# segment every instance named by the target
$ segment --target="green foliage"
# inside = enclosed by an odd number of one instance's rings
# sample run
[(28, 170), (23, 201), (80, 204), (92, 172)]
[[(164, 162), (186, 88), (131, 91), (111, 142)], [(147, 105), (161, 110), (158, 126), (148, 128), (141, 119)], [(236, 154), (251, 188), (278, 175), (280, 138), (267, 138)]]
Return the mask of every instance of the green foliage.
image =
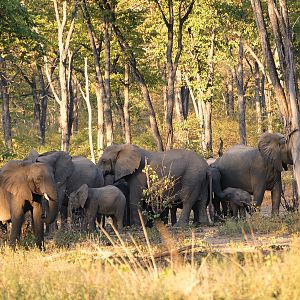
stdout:
[(142, 171), (146, 177), (147, 187), (143, 190), (143, 194), (142, 199), (147, 205), (151, 207), (153, 214), (148, 215), (148, 213), (146, 210), (147, 217), (155, 219), (159, 218), (161, 213), (167, 208), (172, 206), (176, 196), (176, 193), (174, 193), (174, 190), (177, 179), (169, 173), (166, 173), (166, 166), (159, 166), (159, 170), (154, 170), (146, 161), (145, 166)]

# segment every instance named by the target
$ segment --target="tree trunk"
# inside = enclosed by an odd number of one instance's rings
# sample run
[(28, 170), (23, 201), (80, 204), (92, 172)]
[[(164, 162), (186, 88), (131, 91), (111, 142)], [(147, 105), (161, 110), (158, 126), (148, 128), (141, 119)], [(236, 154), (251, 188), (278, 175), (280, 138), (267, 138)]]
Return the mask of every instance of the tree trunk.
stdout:
[(234, 112), (234, 78), (232, 70), (230, 68), (229, 73), (228, 91), (228, 95), (229, 99), (228, 98), (229, 104), (229, 115), (232, 116), (233, 116)]
[(127, 58), (132, 71), (133, 75), (135, 79), (138, 83), (141, 89), (147, 109), (149, 114), (150, 122), (151, 129), (157, 144), (158, 151), (163, 151), (163, 145), (160, 133), (158, 127), (155, 113), (148, 88), (145, 82), (144, 78), (138, 69), (136, 64), (136, 60), (132, 51), (129, 46), (124, 39), (122, 34), (119, 28), (113, 23), (113, 28), (118, 40), (120, 46), (123, 53)]
[(261, 80), (260, 79), (259, 67), (257, 62), (255, 62), (255, 76), (256, 74), (255, 81), (255, 102), (256, 106), (257, 124), (257, 133), (260, 135), (262, 132), (262, 122), (261, 105), (261, 100), (260, 93), (261, 89), (260, 88), (260, 84)]
[(82, 10), (85, 18), (87, 22), (87, 26), (88, 32), (89, 37), (92, 48), (95, 66), (96, 78), (96, 84), (95, 89), (97, 101), (97, 153), (99, 158), (102, 154), (104, 149), (104, 105), (106, 94), (105, 96), (105, 91), (104, 84), (101, 71), (100, 60), (100, 48), (101, 44), (97, 44), (95, 38), (94, 30), (92, 24), (91, 19), (87, 5), (85, 0), (83, 1)]
[(34, 107), (34, 118), (37, 128), (39, 128), (40, 120), (40, 104), (37, 92), (37, 90), (36, 75), (34, 71), (33, 71), (31, 84), (32, 92)]
[(110, 24), (107, 20), (104, 23), (104, 33), (105, 55), (105, 88), (104, 109), (105, 124), (106, 130), (106, 138), (107, 146), (108, 146), (112, 144), (114, 140), (113, 135), (113, 122), (112, 118), (111, 101), (110, 79), (110, 28)]
[(124, 84), (124, 105), (123, 109), (124, 117), (124, 122), (125, 138), (125, 142), (130, 144), (131, 142), (130, 120), (129, 101), (129, 78), (130, 68), (128, 63), (125, 64)]
[(92, 128), (92, 111), (89, 94), (89, 88), (88, 73), (88, 69), (87, 58), (85, 58), (85, 94), (81, 89), (82, 95), (86, 103), (88, 112), (88, 119), (89, 137), (89, 142), (91, 158), (92, 162), (95, 163), (95, 158), (93, 145)]
[(73, 110), (73, 114), (72, 131), (72, 135), (74, 135), (78, 133), (78, 117), (79, 105), (78, 88), (78, 84), (76, 79), (75, 78), (73, 85), (74, 101)]
[(205, 126), (204, 135), (205, 144), (204, 145), (204, 150), (208, 151), (212, 153), (212, 123), (211, 125), (212, 117), (212, 102), (210, 101), (205, 101), (207, 102), (203, 102), (204, 122)]
[(124, 138), (125, 141), (125, 125), (124, 108), (124, 104), (121, 102), (123, 102), (121, 98), (121, 93), (119, 87), (118, 87), (115, 92), (115, 105), (117, 110), (119, 122), (119, 125), (118, 124), (114, 126), (120, 127), (119, 126), (120, 124), (120, 126), (122, 130), (122, 135)]
[(44, 145), (45, 143), (46, 122), (47, 113), (48, 99), (48, 86), (46, 87), (42, 70), (41, 66), (38, 63), (37, 68), (38, 74), (41, 91), (41, 107), (40, 122), (39, 127), (41, 144)]
[(176, 86), (175, 91), (175, 109), (177, 118), (180, 123), (184, 121), (183, 106), (183, 102), (181, 90), (182, 87), (181, 74), (180, 70), (177, 70), (176, 76), (176, 80), (175, 85)]
[(271, 100), (272, 96), (272, 92), (269, 87), (265, 92), (266, 100), (266, 104), (267, 122), (268, 132), (273, 132), (273, 126), (272, 107)]
[(239, 46), (239, 60), (237, 69), (236, 80), (238, 95), (238, 100), (239, 122), (239, 127), (240, 143), (245, 145), (247, 144), (246, 137), (246, 122), (245, 117), (246, 105), (244, 95), (244, 78), (243, 65), (244, 55), (243, 44), (242, 39), (240, 39)]
[(265, 88), (265, 77), (264, 73), (262, 73), (260, 86), (261, 102), (261, 107), (262, 123), (262, 127), (263, 131), (265, 131), (266, 125), (267, 116), (266, 112), (267, 110), (266, 105)]
[(9, 85), (6, 72), (6, 64), (5, 59), (0, 56), (0, 76), (2, 107), (2, 123), (4, 139), (5, 145), (7, 149), (11, 151), (12, 149), (12, 142), (11, 123), (11, 118), (9, 104), (10, 104)]

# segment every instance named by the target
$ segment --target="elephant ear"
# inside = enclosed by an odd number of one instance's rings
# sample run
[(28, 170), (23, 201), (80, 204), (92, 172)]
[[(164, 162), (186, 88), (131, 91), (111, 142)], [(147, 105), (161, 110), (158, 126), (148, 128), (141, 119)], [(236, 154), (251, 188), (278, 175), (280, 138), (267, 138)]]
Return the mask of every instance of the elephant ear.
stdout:
[(45, 153), (39, 156), (38, 161), (41, 162), (45, 163), (49, 165), (53, 168), (54, 178), (56, 183), (60, 184), (64, 184), (69, 176), (73, 173), (74, 169), (74, 164), (73, 166), (72, 158), (67, 152), (63, 151), (52, 151), (54, 152)]
[(264, 133), (260, 138), (258, 144), (258, 148), (260, 152), (260, 153), (264, 159), (266, 161), (273, 166), (276, 170), (280, 172), (283, 171), (283, 163), (282, 159), (281, 148), (280, 146), (286, 143), (286, 141), (283, 135), (276, 133)]
[(88, 186), (87, 184), (83, 184), (77, 191), (77, 195), (79, 203), (82, 208), (84, 208), (86, 201), (88, 197)]
[(117, 155), (115, 165), (115, 181), (117, 181), (123, 177), (124, 177), (131, 174), (136, 170), (139, 168), (141, 160), (141, 155), (137, 147), (133, 145), (129, 144), (123, 144), (125, 145), (121, 145), (120, 150)]
[(3, 168), (1, 172), (0, 180), (1, 184), (5, 189), (7, 191), (12, 194), (15, 198), (20, 199), (31, 201), (33, 200), (32, 193), (29, 182), (27, 177), (28, 171), (28, 166), (33, 163), (18, 161), (9, 161)]

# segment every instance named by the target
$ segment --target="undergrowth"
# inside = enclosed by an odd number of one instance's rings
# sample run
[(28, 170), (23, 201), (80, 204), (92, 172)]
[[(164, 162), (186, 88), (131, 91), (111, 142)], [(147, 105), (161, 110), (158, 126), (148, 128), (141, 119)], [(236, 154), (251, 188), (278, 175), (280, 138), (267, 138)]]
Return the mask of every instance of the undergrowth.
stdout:
[(295, 233), (300, 231), (300, 217), (298, 212), (293, 213), (289, 213), (284, 216), (269, 217), (260, 215), (259, 213), (253, 215), (245, 220), (241, 220), (237, 221), (230, 219), (226, 220), (225, 224), (221, 225), (219, 229), (219, 234), (224, 235), (233, 236), (241, 234), (250, 234), (254, 233), (265, 234), (275, 233), (280, 234), (288, 234)]

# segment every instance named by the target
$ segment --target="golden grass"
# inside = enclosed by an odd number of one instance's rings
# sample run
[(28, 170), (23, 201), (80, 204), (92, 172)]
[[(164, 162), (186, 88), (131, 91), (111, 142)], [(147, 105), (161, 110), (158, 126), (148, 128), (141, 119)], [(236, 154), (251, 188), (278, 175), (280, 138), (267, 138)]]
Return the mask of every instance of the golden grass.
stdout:
[[(23, 248), (13, 251), (5, 245), (0, 248), (0, 284), (1, 298), (6, 299), (146, 299), (300, 299), (300, 238), (295, 236), (288, 251), (262, 250), (258, 247), (248, 251), (241, 244), (237, 252), (228, 254), (214, 250), (209, 246), (196, 246), (202, 243), (192, 233), (186, 251), (179, 251), (178, 244), (171, 236), (164, 226), (158, 226), (158, 232), (163, 243), (160, 248), (153, 244), (149, 235), (153, 230), (144, 230), (143, 244), (129, 233), (120, 236), (103, 234), (102, 238), (87, 238), (84, 242), (74, 243), (71, 248), (59, 247), (53, 243), (48, 243), (47, 251), (43, 253), (36, 249), (27, 250)], [(103, 235), (108, 236), (103, 243)]]

